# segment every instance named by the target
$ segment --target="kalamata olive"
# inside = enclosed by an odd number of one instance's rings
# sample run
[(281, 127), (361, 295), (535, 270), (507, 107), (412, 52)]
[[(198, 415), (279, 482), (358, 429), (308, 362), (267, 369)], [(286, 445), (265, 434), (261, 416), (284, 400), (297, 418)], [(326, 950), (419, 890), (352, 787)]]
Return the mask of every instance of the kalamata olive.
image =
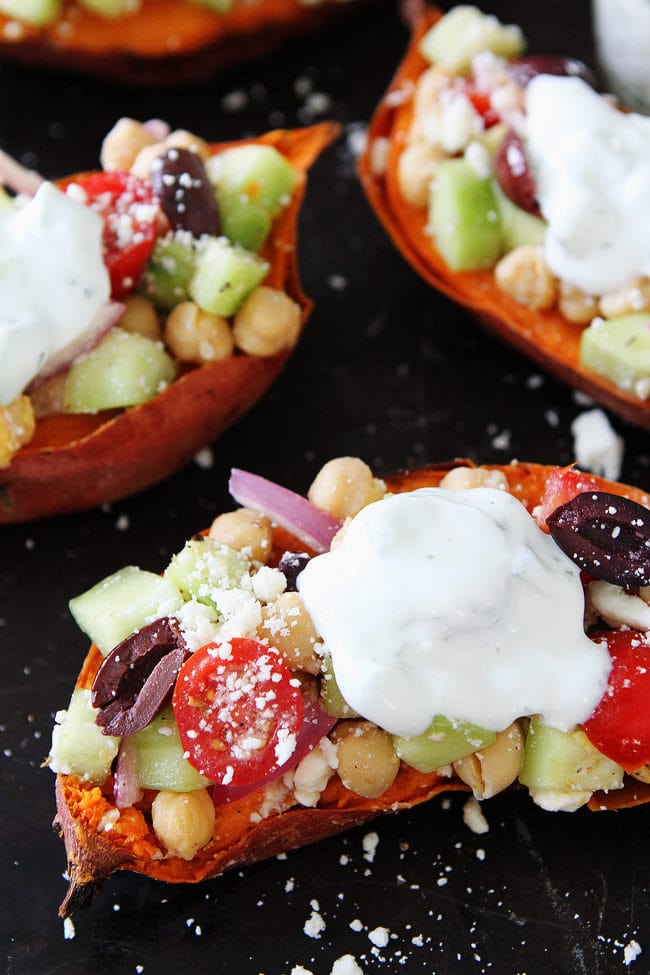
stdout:
[(522, 142), (513, 130), (508, 130), (501, 143), (495, 157), (494, 164), (495, 174), (504, 193), (519, 207), (535, 215), (541, 215), (536, 197), (536, 188), (533, 176), (530, 170)]
[(218, 236), (220, 231), (220, 223), (215, 194), (200, 156), (186, 149), (178, 148), (171, 148), (155, 159), (151, 169), (152, 184), (161, 206), (173, 229), (190, 231), (195, 238), (204, 234)]
[(556, 76), (577, 77), (582, 79), (594, 89), (598, 89), (598, 81), (592, 70), (583, 62), (573, 58), (549, 55), (528, 55), (511, 62), (507, 66), (508, 75), (523, 89), (535, 77), (540, 74), (547, 74)]

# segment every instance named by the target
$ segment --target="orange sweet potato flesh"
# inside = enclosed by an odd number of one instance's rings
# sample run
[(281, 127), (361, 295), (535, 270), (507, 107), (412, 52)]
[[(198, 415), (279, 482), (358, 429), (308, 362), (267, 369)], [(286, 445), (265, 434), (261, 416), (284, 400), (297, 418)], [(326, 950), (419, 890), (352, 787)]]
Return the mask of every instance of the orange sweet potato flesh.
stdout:
[[(229, 805), (218, 807), (214, 838), (191, 862), (176, 858), (160, 859), (160, 847), (141, 809), (124, 810), (110, 832), (97, 832), (97, 825), (112, 805), (100, 788), (84, 784), (75, 776), (57, 775), (57, 814), (53, 824), (65, 841), (71, 885), (59, 911), (64, 917), (89, 900), (105, 878), (115, 870), (129, 870), (170, 882), (197, 882), (235, 867), (240, 867), (316, 841), (361, 824), (381, 814), (411, 808), (445, 791), (468, 790), (459, 780), (419, 772), (403, 764), (392, 787), (377, 799), (365, 799), (347, 790), (335, 775), (322, 795), (317, 808), (293, 806), (254, 824), (250, 818), (259, 806), (259, 795), (255, 793)], [(510, 491), (530, 510), (539, 502), (552, 467), (535, 464), (517, 463), (506, 466), (487, 465), (506, 474)], [(437, 485), (448, 470), (459, 465), (474, 466), (470, 460), (454, 461), (385, 477), (389, 491), (399, 492)], [(650, 801), (650, 787), (630, 778), (623, 789), (608, 795), (597, 793), (590, 804), (593, 809), (620, 808)], [(103, 658), (96, 648), (92, 646), (77, 680), (77, 687), (89, 688)], [(598, 478), (600, 489), (623, 495), (650, 507), (650, 497), (641, 490)]]
[[(430, 7), (417, 21), (409, 48), (370, 124), (367, 149), (359, 160), (359, 175), (371, 206), (397, 248), (422, 278), (449, 297), (470, 310), (486, 327), (562, 381), (584, 392), (631, 423), (650, 430), (650, 401), (643, 402), (584, 368), (579, 361), (579, 344), (582, 327), (568, 322), (558, 311), (534, 311), (512, 299), (497, 287), (492, 270), (472, 272), (453, 272), (446, 264), (426, 231), (427, 212), (406, 202), (400, 192), (397, 177), (397, 165), (413, 115), (412, 89), (420, 75), (429, 65), (418, 50), (419, 42), (428, 29), (441, 17), (441, 11)], [(377, 173), (373, 168), (373, 145), (377, 139), (387, 139), (389, 143), (386, 172)]]
[[(271, 357), (261, 358), (241, 354), (185, 371), (165, 390), (147, 403), (121, 411), (88, 416), (52, 416), (38, 422), (34, 439), (17, 453), (8, 467), (0, 469), (0, 524), (84, 509), (134, 493), (173, 473), (219, 435), (258, 400), (278, 376), (291, 354), (289, 349)], [(306, 184), (306, 172), (319, 154), (339, 133), (337, 124), (324, 123), (301, 130), (271, 132), (254, 141), (278, 148), (302, 174), (290, 205), (277, 218), (263, 253), (272, 266), (264, 284), (286, 291), (301, 307), (303, 328), (312, 306), (300, 287), (296, 249), (297, 219)], [(227, 146), (213, 145), (215, 152)]]
[(4, 30), (12, 18), (0, 15), (0, 54), (31, 64), (40, 64), (102, 76), (123, 84), (152, 86), (201, 81), (234, 64), (261, 56), (291, 37), (315, 28), (336, 16), (353, 4), (330, 0), (314, 5), (297, 0), (263, 0), (238, 2), (230, 12), (224, 14), (188, 0), (143, 0), (139, 13), (110, 18), (101, 17), (73, 2), (66, 2), (61, 17), (48, 26)]

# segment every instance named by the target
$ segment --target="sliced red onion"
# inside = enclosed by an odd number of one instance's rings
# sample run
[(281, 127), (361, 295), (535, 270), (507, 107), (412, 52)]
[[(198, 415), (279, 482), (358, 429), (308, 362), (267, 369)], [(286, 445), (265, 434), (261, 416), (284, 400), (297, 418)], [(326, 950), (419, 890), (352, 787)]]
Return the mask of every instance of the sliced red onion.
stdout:
[(285, 773), (295, 768), (305, 756), (315, 748), (320, 740), (330, 732), (337, 719), (325, 714), (317, 697), (305, 704), (304, 720), (298, 736), (295, 749), (287, 762), (265, 777), (253, 783), (239, 786), (225, 786), (216, 784), (213, 789), (213, 799), (217, 805), (231, 802), (242, 798), (279, 778)]
[(120, 809), (131, 807), (142, 798), (143, 793), (139, 786), (137, 771), (137, 763), (135, 747), (131, 738), (127, 737), (122, 740), (118, 754), (114, 777), (114, 798), (116, 807)]
[(230, 494), (239, 504), (259, 510), (273, 521), (289, 531), (316, 552), (321, 553), (329, 550), (332, 539), (341, 526), (341, 522), (317, 507), (303, 497), (260, 476), (238, 469), (232, 469), (229, 484)]
[(170, 133), (170, 125), (161, 119), (149, 119), (143, 123), (143, 126), (149, 133), (156, 142), (162, 142)]
[(51, 355), (46, 361), (27, 388), (28, 393), (45, 380), (56, 374), (71, 364), (78, 357), (94, 348), (111, 328), (115, 325), (123, 313), (124, 307), (123, 303), (110, 301), (102, 305), (85, 330), (64, 348)]
[(6, 152), (0, 150), (0, 184), (7, 187), (15, 192), (31, 197), (35, 194), (40, 186), (46, 180), (40, 174), (23, 166)]

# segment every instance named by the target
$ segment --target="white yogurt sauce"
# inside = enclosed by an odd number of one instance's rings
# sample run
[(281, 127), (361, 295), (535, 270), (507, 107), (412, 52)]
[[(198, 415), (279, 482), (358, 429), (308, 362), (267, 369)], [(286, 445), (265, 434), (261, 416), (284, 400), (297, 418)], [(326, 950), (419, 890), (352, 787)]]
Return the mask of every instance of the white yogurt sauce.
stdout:
[(552, 272), (590, 294), (601, 294), (623, 285), (635, 276), (650, 275), (650, 236), (647, 229), (650, 221), (650, 118), (620, 112), (579, 78), (537, 75), (526, 88), (526, 117), (524, 135), (527, 155), (536, 183), (540, 208), (549, 225), (545, 242), (545, 257)]
[(590, 641), (583, 631), (583, 593), (577, 568), (537, 525), (520, 502), (506, 492), (485, 488), (462, 491), (426, 488), (372, 503), (353, 519), (340, 546), (311, 560), (299, 577), (298, 587), (307, 609), (332, 656), (335, 675), (343, 696), (353, 709), (391, 733), (410, 736), (424, 732), (436, 714), (470, 722), (497, 732), (518, 717), (539, 712), (550, 725), (566, 730), (587, 719), (605, 691), (611, 661), (606, 648)]
[(23, 206), (0, 215), (0, 405), (9, 403), (24, 390), (51, 355), (64, 349), (84, 332), (101, 306), (110, 298), (110, 281), (102, 256), (103, 220), (88, 207), (72, 199), (49, 183), (43, 183), (31, 201)]

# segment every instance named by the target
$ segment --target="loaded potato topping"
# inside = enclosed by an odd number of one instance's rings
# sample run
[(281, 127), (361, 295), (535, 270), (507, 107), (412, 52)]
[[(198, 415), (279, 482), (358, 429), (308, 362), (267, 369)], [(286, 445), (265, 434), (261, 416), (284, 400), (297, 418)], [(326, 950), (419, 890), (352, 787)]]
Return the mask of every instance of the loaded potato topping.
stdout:
[(619, 109), (610, 96), (598, 94), (596, 78), (587, 66), (572, 58), (524, 54), (525, 40), (519, 27), (504, 25), (472, 6), (458, 6), (446, 14), (425, 34), (418, 49), (429, 66), (421, 72), (412, 94), (412, 118), (400, 149), (397, 170), (397, 189), (405, 203), (428, 213), (428, 229), (432, 242), (452, 271), (469, 272), (493, 269), (496, 284), (505, 295), (539, 313), (557, 309), (565, 320), (581, 328), (580, 364), (643, 401), (650, 396), (650, 253), (645, 216), (649, 194), (647, 160), (650, 149), (650, 119)]
[[(124, 117), (105, 138), (101, 154), (102, 172), (76, 177), (61, 188), (20, 171), (12, 177), (23, 191), (15, 198), (4, 194), (0, 216), (0, 250), (6, 254), (0, 298), (0, 466), (8, 465), (15, 453), (32, 439), (37, 420), (55, 414), (93, 413), (127, 408), (148, 401), (186, 370), (237, 355), (269, 357), (295, 345), (300, 331), (301, 309), (285, 292), (263, 284), (271, 264), (260, 255), (277, 216), (288, 205), (299, 179), (297, 171), (274, 146), (251, 143), (216, 153), (199, 137), (155, 121), (143, 124)], [(7, 173), (11, 161), (1, 160)]]
[(435, 780), (461, 781), (483, 800), (518, 781), (544, 809), (575, 810), (596, 793), (620, 789), (627, 772), (647, 782), (650, 759), (650, 640), (650, 529), (645, 505), (602, 490), (596, 480), (573, 469), (550, 469), (539, 504), (531, 514), (502, 470), (457, 466), (435, 486), (392, 494), (360, 458), (330, 460), (315, 478), (306, 499), (254, 475), (233, 471), (230, 494), (244, 507), (217, 517), (208, 531), (189, 540), (160, 576), (130, 565), (71, 601), (71, 612), (98, 649), (54, 728), (49, 765), (79, 789), (77, 812), (88, 826), (140, 857), (190, 859), (220, 839), (230, 803), (243, 804), (251, 824), (297, 807), (319, 807), (333, 793), (363, 797), (380, 812), (400, 771), (409, 768)]

